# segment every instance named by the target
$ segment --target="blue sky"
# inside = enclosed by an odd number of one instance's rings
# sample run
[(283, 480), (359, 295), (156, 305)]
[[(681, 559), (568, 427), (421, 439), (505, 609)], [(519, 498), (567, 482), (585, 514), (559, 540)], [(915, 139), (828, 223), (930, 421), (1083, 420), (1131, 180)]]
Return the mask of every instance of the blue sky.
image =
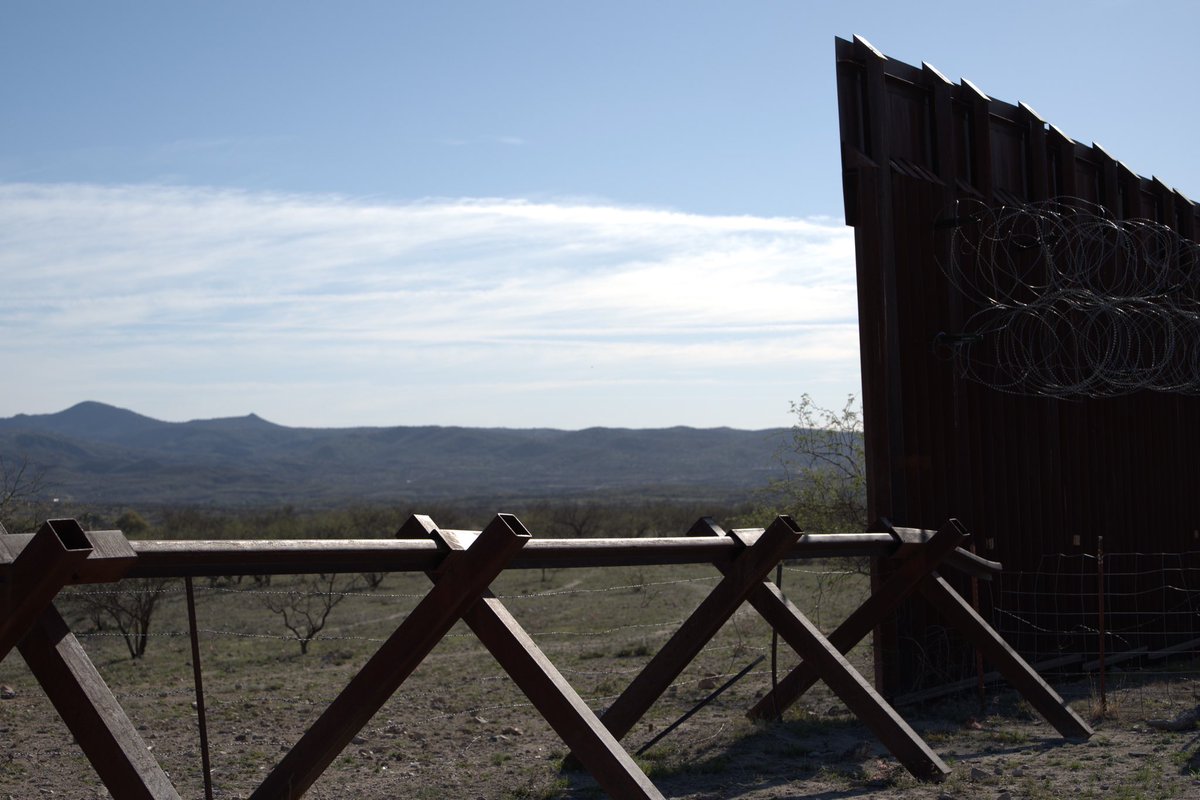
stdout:
[(852, 232), (842, 224), (832, 39), (861, 34), (887, 55), (911, 63), (929, 62), (955, 81), (964, 76), (994, 98), (1026, 102), (1070, 136), (1098, 142), (1132, 169), (1200, 198), (1194, 48), (1200, 5), (1189, 2), (928, 3), (708, 2), (194, 2), (0, 2), (0, 322), (6, 378), (0, 416), (55, 411), (90, 398), (171, 420), (257, 413), (281, 424), (313, 426), (444, 424), (522, 427), (787, 426), (788, 402), (807, 392), (831, 407), (859, 388)]

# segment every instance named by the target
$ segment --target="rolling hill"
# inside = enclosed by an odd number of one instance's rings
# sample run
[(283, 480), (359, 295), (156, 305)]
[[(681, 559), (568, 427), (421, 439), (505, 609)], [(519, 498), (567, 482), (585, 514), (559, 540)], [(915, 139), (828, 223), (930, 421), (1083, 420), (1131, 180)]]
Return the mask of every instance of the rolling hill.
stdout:
[(0, 419), (0, 453), (8, 459), (23, 459), (45, 471), (47, 490), (59, 497), (83, 503), (182, 505), (327, 505), (350, 501), (381, 502), (465, 498), (555, 498), (598, 494), (729, 499), (743, 497), (778, 474), (776, 456), (788, 429), (749, 430), (688, 428), (646, 429), (591, 428), (582, 430), (479, 428), (426, 426), (322, 429), (284, 427), (255, 416), (169, 423), (101, 403), (84, 402), (54, 414), (16, 416)]

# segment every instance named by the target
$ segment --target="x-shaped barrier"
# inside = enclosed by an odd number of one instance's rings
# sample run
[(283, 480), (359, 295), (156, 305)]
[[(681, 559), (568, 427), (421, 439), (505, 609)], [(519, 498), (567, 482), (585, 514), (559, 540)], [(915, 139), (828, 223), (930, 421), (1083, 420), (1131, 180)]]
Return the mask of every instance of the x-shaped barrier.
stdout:
[[(1059, 733), (1068, 739), (1088, 739), (1094, 731), (1000, 636), (935, 570), (952, 554), (967, 555), (957, 547), (968, 534), (957, 520), (951, 519), (944, 528), (929, 537), (924, 546), (903, 560), (889, 579), (879, 587), (829, 636), (827, 642), (837, 653), (846, 654), (888, 616), (906, 597), (917, 591), (986, 657), (994, 663), (998, 670)], [(827, 672), (815, 658), (810, 658), (797, 648), (805, 660), (793, 670), (749, 711), (750, 718), (776, 719), (819, 679), (826, 678)], [(900, 530), (905, 530), (910, 539), (923, 539), (926, 532), (895, 528), (885, 519), (876, 526), (903, 541)], [(876, 733), (886, 745), (888, 740), (876, 729)], [(856, 711), (866, 724), (871, 725), (867, 718)]]
[[(482, 532), (443, 530), (425, 515), (409, 518), (394, 541), (302, 542), (128, 542), (119, 531), (84, 532), (74, 520), (52, 520), (33, 535), (0, 535), (0, 568), (5, 614), (0, 623), (0, 660), (15, 644), (110, 792), (120, 798), (178, 798), (178, 794), (51, 601), (66, 584), (114, 581), (128, 575), (183, 575), (329, 571), (331, 559), (339, 571), (420, 569), (432, 579), (433, 587), (269, 774), (252, 796), (256, 800), (301, 797), (458, 621), (464, 621), (609, 796), (636, 799), (663, 797), (619, 743), (743, 603), (749, 603), (803, 660), (748, 713), (755, 718), (776, 718), (818, 680), (823, 680), (911, 773), (924, 780), (941, 780), (950, 769), (845, 658), (845, 654), (913, 592), (919, 592), (938, 608), (1066, 738), (1087, 738), (1093, 731), (1064, 702), (935, 571), (946, 561), (973, 569), (980, 562), (958, 547), (967, 534), (954, 519), (936, 533), (883, 525), (880, 531), (866, 534), (806, 535), (786, 516), (764, 529), (725, 531), (708, 518), (700, 520), (685, 539), (534, 541), (514, 516), (500, 513)], [(690, 563), (711, 561), (723, 578), (607, 710), (598, 718), (488, 586), (504, 569), (539, 565), (579, 566), (630, 563)], [(827, 638), (766, 577), (785, 557), (855, 554), (899, 559), (893, 574)]]

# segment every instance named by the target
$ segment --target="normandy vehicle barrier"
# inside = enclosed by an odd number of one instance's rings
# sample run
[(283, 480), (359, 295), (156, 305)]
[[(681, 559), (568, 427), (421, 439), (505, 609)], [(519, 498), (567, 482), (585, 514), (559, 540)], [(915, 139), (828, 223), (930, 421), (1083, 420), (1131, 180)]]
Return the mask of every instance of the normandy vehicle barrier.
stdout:
[[(54, 597), (67, 585), (112, 582), (122, 578), (181, 577), (188, 581), (199, 576), (349, 572), (372, 570), (425, 572), (434, 585), (306, 732), (272, 769), (252, 796), (256, 798), (300, 798), (458, 620), (464, 621), (604, 790), (615, 798), (663, 797), (619, 741), (739, 607), (748, 602), (801, 657), (802, 663), (748, 713), (757, 718), (776, 718), (815, 681), (823, 680), (914, 776), (940, 781), (951, 770), (843, 656), (907, 596), (916, 592), (932, 600), (955, 629), (981, 649), (1030, 704), (1066, 738), (1089, 738), (1093, 730), (1026, 664), (937, 572), (945, 568), (986, 578), (1001, 568), (960, 548), (967, 531), (952, 519), (936, 532), (880, 524), (869, 533), (804, 534), (789, 517), (778, 517), (768, 528), (725, 530), (706, 517), (680, 538), (535, 540), (515, 516), (499, 513), (482, 532), (439, 529), (431, 518), (414, 514), (391, 540), (129, 541), (121, 531), (84, 531), (74, 519), (49, 520), (35, 534), (0, 535), (0, 570), (5, 608), (0, 628), (0, 659), (16, 646), (111, 794), (123, 798), (173, 798), (179, 795), (54, 605)], [(504, 570), (710, 563), (724, 576), (606, 711), (597, 716), (487, 586)], [(827, 638), (767, 578), (781, 560), (865, 556), (888, 562), (891, 575)], [(209, 792), (201, 665), (193, 643), (199, 732)], [(194, 607), (189, 603), (194, 644)]]

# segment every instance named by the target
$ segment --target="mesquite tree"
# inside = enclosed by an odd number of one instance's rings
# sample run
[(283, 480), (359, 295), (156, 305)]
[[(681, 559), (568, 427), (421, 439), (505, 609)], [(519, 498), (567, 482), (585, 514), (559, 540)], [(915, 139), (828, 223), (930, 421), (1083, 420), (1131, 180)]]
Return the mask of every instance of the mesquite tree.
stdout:
[(109, 624), (114, 625), (126, 643), (131, 659), (138, 659), (144, 656), (148, 643), (152, 616), (159, 601), (167, 592), (172, 579), (166, 578), (125, 579), (112, 586), (102, 585), (83, 587), (70, 595), (81, 603), (85, 612), (97, 630), (106, 630)]
[(854, 396), (850, 395), (841, 411), (819, 407), (806, 393), (800, 401), (790, 404), (795, 420), (788, 445), (781, 452), (780, 461), (785, 473), (782, 479), (772, 482), (768, 491), (769, 502), (776, 513), (788, 513), (806, 532), (862, 532), (867, 524), (865, 454), (861, 411)]
[(288, 590), (273, 591), (262, 595), (262, 602), (265, 607), (282, 618), (283, 623), (300, 645), (301, 654), (306, 654), (309, 644), (325, 626), (332, 610), (360, 585), (361, 575), (345, 576), (334, 573), (304, 576)]
[(6, 532), (6, 526), (13, 532), (32, 530), (37, 527), (37, 516), (34, 503), (45, 488), (45, 473), (25, 457), (6, 457), (0, 453), (0, 533)]

